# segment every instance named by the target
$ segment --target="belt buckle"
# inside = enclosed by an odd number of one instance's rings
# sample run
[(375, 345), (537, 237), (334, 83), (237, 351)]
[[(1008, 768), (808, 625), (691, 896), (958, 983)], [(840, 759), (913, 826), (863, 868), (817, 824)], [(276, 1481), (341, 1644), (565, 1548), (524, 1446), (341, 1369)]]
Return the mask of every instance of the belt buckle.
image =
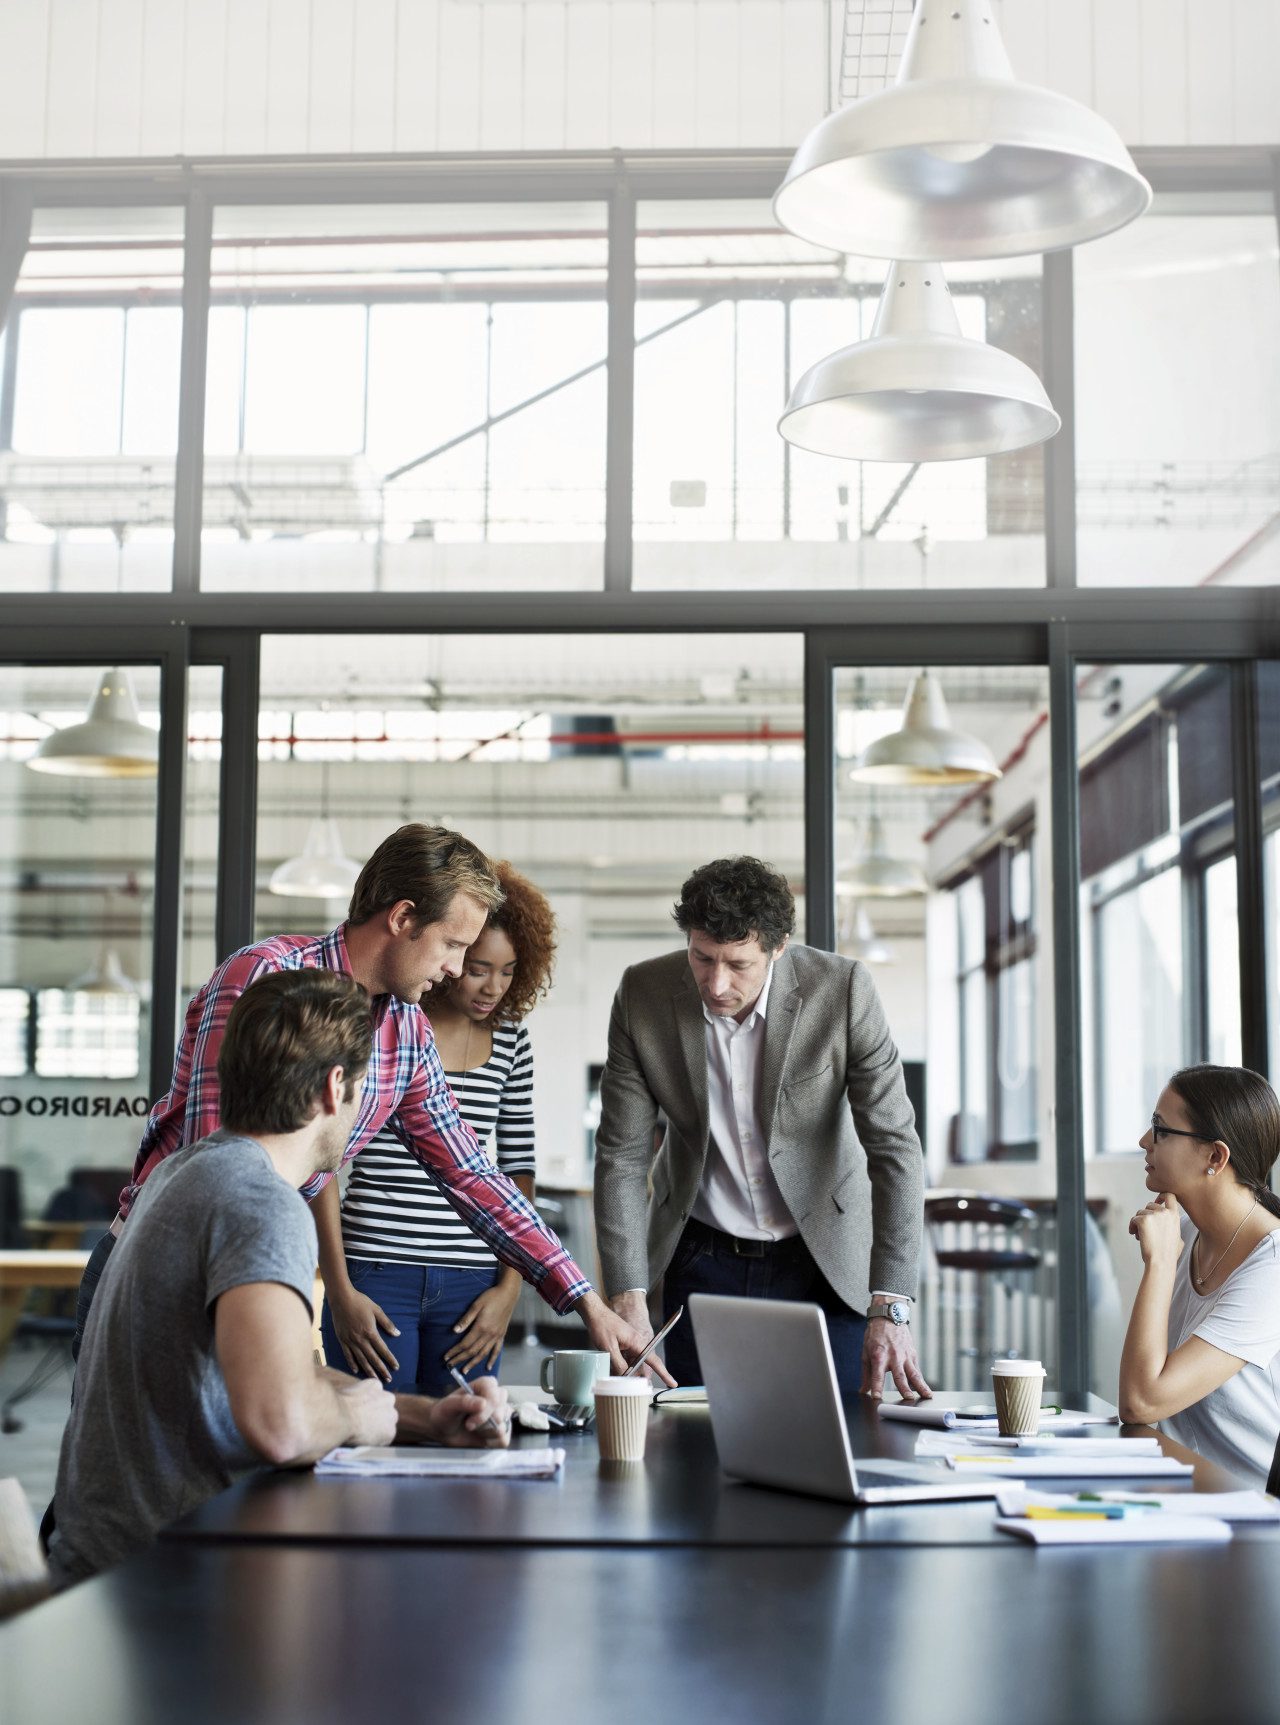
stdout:
[(733, 1237), (733, 1248), (735, 1255), (752, 1258), (763, 1258), (769, 1242)]

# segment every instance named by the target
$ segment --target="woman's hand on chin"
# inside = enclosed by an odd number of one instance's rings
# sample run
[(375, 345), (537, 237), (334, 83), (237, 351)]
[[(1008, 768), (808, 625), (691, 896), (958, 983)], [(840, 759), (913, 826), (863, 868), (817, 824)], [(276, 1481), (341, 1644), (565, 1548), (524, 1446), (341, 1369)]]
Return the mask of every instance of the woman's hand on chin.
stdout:
[(1138, 1241), (1144, 1264), (1159, 1264), (1176, 1265), (1183, 1246), (1180, 1227), (1181, 1212), (1174, 1194), (1160, 1192), (1152, 1201), (1137, 1212), (1129, 1224), (1129, 1231)]

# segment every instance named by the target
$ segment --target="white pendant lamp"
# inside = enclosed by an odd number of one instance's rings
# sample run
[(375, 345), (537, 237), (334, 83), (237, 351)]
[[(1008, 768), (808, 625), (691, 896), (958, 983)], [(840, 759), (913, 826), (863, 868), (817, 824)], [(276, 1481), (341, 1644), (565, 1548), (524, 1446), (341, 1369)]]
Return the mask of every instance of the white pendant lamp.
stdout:
[(852, 932), (842, 944), (848, 955), (870, 964), (886, 964), (894, 962), (894, 954), (890, 944), (876, 934), (866, 907), (859, 902), (854, 913)]
[(886, 281), (870, 337), (824, 358), (803, 374), (793, 390), (777, 429), (788, 442), (815, 453), (857, 460), (919, 462), (991, 456), (1035, 444), (1055, 435), (1061, 423), (1034, 371), (1012, 354), (961, 334), (957, 314), (940, 267), (935, 263), (895, 263)]
[(1153, 195), (1114, 128), (1092, 110), (1058, 92), (1017, 82), (999, 34), (992, 0), (917, 0), (896, 82), (891, 88), (858, 99), (825, 118), (804, 139), (773, 202), (776, 219), (791, 233), (815, 244), (854, 255), (902, 259), (989, 259), (1050, 251), (1099, 237), (1143, 215)]
[(902, 728), (869, 744), (851, 770), (850, 778), (860, 782), (898, 784), (950, 785), (993, 781), (1003, 776), (989, 748), (978, 738), (952, 728), (941, 686), (933, 675), (924, 670), (914, 678), (905, 697)]
[(326, 815), (312, 820), (301, 855), (283, 863), (274, 870), (268, 883), (270, 891), (280, 896), (331, 899), (349, 898), (360, 872), (360, 866), (345, 855), (336, 822)]
[(105, 947), (91, 968), (68, 984), (68, 991), (100, 997), (137, 997), (140, 991), (137, 984), (125, 973), (117, 952), (113, 947)]
[(129, 673), (117, 668), (104, 672), (85, 721), (48, 734), (25, 764), (34, 771), (62, 775), (107, 778), (154, 778), (158, 772), (159, 732), (141, 723)]
[(868, 820), (866, 847), (860, 859), (837, 878), (836, 891), (839, 896), (856, 897), (893, 897), (926, 892), (928, 883), (923, 869), (916, 863), (890, 855), (887, 849), (880, 817), (873, 814)]

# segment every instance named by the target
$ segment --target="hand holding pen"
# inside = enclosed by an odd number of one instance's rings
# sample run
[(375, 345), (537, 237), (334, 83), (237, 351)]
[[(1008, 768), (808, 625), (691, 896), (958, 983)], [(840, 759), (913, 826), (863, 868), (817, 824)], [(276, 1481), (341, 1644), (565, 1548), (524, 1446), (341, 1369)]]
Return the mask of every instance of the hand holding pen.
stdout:
[[(476, 1434), (491, 1428), (505, 1434), (509, 1429), (511, 1417), (499, 1421), (494, 1411), (479, 1425), (473, 1429)], [(449, 1366), (449, 1372), (459, 1390), (470, 1397), (477, 1398), (477, 1392), (456, 1366)]]

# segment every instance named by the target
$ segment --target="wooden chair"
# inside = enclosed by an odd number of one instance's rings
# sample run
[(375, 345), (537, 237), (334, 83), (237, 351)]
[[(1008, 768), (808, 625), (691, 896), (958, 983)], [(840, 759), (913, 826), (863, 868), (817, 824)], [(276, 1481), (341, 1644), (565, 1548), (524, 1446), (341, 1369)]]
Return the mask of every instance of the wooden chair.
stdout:
[(38, 1540), (36, 1525), (22, 1488), (16, 1478), (0, 1479), (0, 1620), (46, 1598), (50, 1591), (49, 1569)]

